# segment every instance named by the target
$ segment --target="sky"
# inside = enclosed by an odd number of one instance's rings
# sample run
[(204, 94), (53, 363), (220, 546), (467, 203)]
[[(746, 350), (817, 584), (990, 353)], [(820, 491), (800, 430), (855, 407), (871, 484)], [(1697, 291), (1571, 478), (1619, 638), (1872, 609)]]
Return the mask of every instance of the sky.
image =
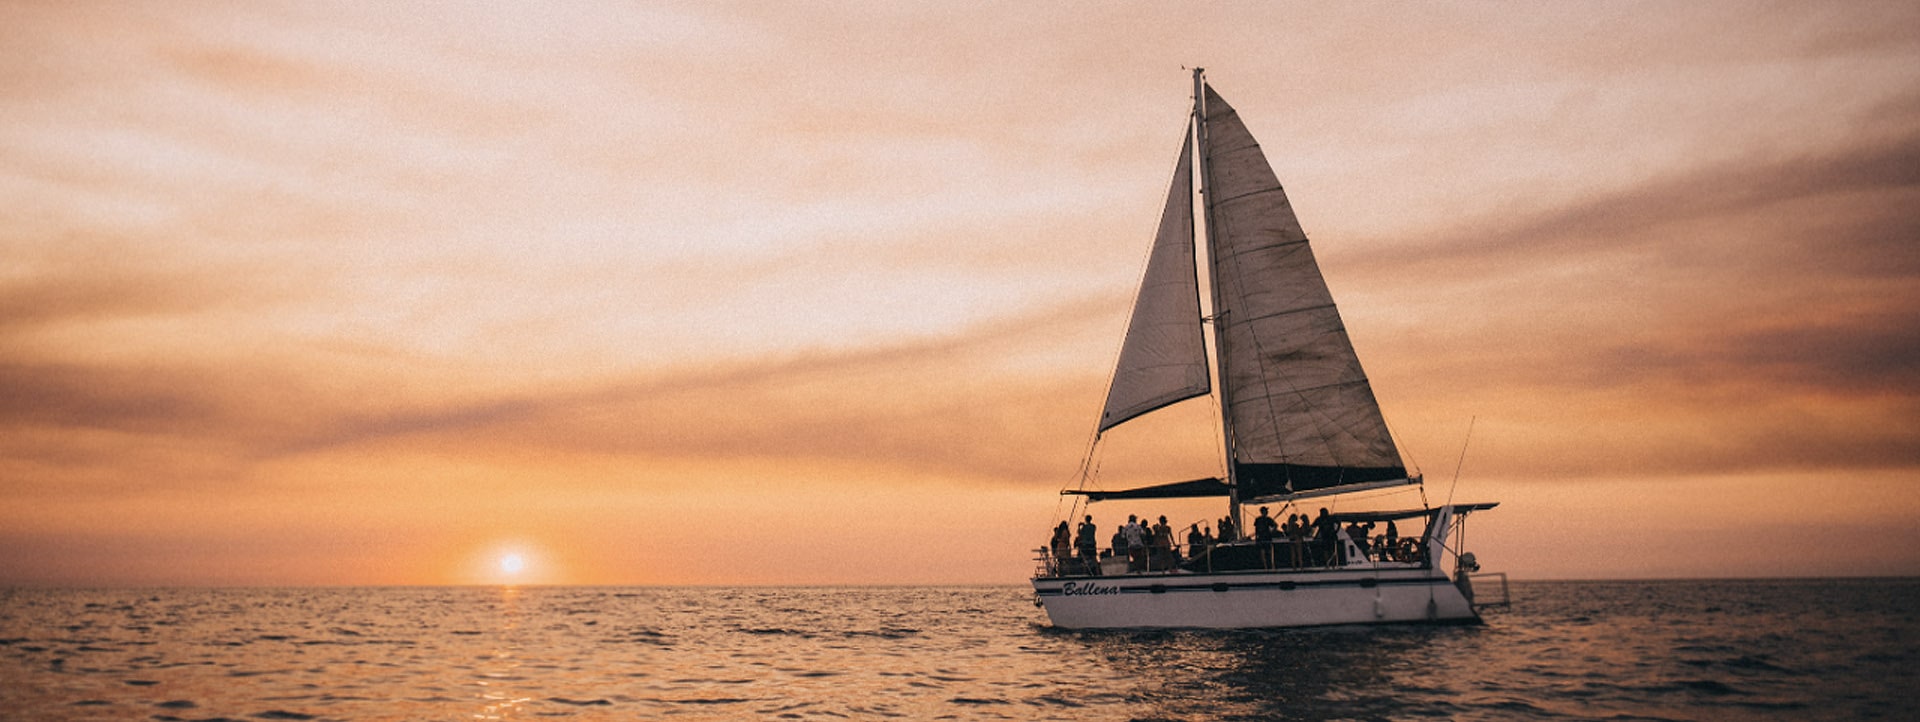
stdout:
[[(1486, 569), (1521, 579), (1920, 575), (1920, 7), (1910, 3), (703, 3), (11, 2), (0, 12), (0, 585), (611, 584), (1020, 584), (1080, 474), (1189, 111), (1193, 65), (1240, 111), (1289, 191), (1404, 455), (1427, 479), (1425, 499), (1503, 503), (1471, 518), (1468, 543)], [(1219, 473), (1210, 408), (1195, 401), (1110, 431), (1098, 446), (1091, 485), (1109, 489)], [(1106, 503), (1092, 509), (1106, 529), (1124, 513), (1167, 513), (1177, 525), (1219, 517), (1221, 507)]]

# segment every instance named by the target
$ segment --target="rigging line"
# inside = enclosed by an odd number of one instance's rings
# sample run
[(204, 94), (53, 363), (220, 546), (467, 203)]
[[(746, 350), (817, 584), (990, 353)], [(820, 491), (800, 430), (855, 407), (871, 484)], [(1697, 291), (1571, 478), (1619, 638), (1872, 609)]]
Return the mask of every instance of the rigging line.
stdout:
[(1089, 437), (1077, 472), (1080, 486), (1075, 488), (1083, 489), (1089, 478), (1089, 468), (1097, 451), (1101, 435), (1097, 428)]
[[(1220, 398), (1217, 392), (1207, 394), (1209, 405), (1209, 412), (1214, 425), (1215, 435), (1224, 438), (1227, 432), (1224, 421)], [(1226, 465), (1232, 461), (1216, 457), (1216, 461), (1219, 462), (1218, 475), (1223, 479), (1228, 478)]]
[(1477, 415), (1471, 417), (1469, 425), (1456, 466), (1456, 471), (1450, 484), (1446, 504), (1450, 506), (1457, 483), (1471, 437), (1471, 432), (1477, 419)]
[[(1457, 531), (1457, 541), (1458, 549), (1463, 552), (1466, 548), (1465, 541), (1465, 515), (1460, 515), (1455, 522)], [(1456, 554), (1456, 559), (1458, 563), (1458, 554)]]
[(1067, 502), (1063, 496), (1062, 500), (1056, 501), (1056, 505), (1051, 516), (1048, 521), (1048, 527), (1050, 531), (1054, 526), (1057, 520), (1065, 519), (1070, 521), (1072, 518), (1072, 514), (1077, 508), (1077, 501), (1073, 502), (1075, 507), (1069, 509), (1066, 516), (1061, 516), (1061, 504)]
[[(1408, 450), (1399, 448), (1399, 444), (1396, 444), (1396, 450), (1400, 451), (1403, 461), (1407, 461), (1411, 462), (1411, 476), (1423, 476), (1423, 472), (1418, 464), (1417, 460), (1412, 459), (1412, 453)], [(1390, 438), (1397, 438), (1397, 434), (1386, 417), (1386, 414), (1383, 407), (1382, 412), (1382, 423), (1386, 426)]]
[(1413, 491), (1402, 486), (1356, 492), (1344, 495), (1358, 501), (1380, 499)]

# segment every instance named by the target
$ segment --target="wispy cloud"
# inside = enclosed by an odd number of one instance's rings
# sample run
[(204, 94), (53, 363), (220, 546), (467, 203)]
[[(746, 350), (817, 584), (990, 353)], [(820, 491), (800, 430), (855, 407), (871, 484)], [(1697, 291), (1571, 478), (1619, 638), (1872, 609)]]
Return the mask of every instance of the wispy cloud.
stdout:
[[(1404, 371), (1447, 380), (1448, 389), (1422, 392), (1413, 398), (1420, 419), (1440, 408), (1473, 408), (1477, 399), (1497, 399), (1506, 421), (1528, 427), (1533, 449), (1507, 457), (1510, 473), (1585, 476), (1635, 468), (1717, 473), (1767, 469), (1910, 468), (1920, 463), (1920, 388), (1913, 383), (1920, 334), (1920, 256), (1911, 241), (1920, 235), (1920, 129), (1902, 109), (1914, 104), (1910, 95), (1866, 119), (1861, 136), (1844, 145), (1676, 171), (1563, 207), (1506, 218), (1488, 214), (1443, 234), (1345, 263), (1362, 289), (1419, 277), (1418, 292), (1380, 294), (1411, 314), (1394, 326), (1408, 331), (1406, 338), (1387, 337), (1391, 348), (1410, 356), (1423, 344), (1451, 349), (1446, 360), (1413, 360)], [(1393, 385), (1403, 372), (1391, 355), (1375, 364)], [(1414, 296), (1445, 299), (1442, 306), (1423, 308)], [(1392, 320), (1393, 308), (1368, 314)]]

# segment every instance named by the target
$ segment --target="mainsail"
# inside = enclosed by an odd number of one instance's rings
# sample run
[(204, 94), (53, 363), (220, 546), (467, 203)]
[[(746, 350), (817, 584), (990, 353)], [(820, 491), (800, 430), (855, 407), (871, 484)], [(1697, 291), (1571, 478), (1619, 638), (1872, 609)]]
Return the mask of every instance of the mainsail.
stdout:
[[(1205, 84), (1200, 138), (1207, 207), (1210, 275), (1221, 378), (1221, 396), (1237, 498), (1242, 500), (1404, 480), (1409, 477), (1294, 211), (1261, 149), (1231, 106)], [(1184, 145), (1099, 427), (1101, 431), (1159, 407), (1210, 392), (1195, 267), (1191, 194), (1191, 145)]]
[(1207, 85), (1205, 89), (1205, 153), (1209, 184), (1210, 255), (1225, 371), (1222, 382), (1240, 499), (1408, 477), (1375, 398), (1292, 207), (1262, 151), (1233, 108)]
[(1098, 428), (1102, 432), (1129, 419), (1176, 402), (1210, 393), (1210, 384), (1205, 345), (1202, 333), (1195, 264), (1192, 195), (1192, 134), (1189, 126), (1128, 328)]

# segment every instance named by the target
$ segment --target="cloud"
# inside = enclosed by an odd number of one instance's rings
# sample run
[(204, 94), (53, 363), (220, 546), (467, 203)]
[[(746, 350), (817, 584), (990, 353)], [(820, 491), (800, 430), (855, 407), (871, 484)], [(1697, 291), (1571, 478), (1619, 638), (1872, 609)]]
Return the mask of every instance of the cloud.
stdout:
[(911, 471), (1055, 484), (1070, 465), (1091, 407), (1082, 403), (1098, 392), (1096, 370), (1054, 357), (1061, 344), (1080, 342), (1121, 314), (1113, 299), (1102, 296), (993, 320), (962, 331), (879, 345), (710, 364), (707, 368), (656, 371), (607, 381), (496, 394), (420, 408), (397, 407), (333, 416), (319, 430), (271, 450), (274, 455), (315, 453), (340, 447), (379, 446), (394, 443), (525, 451), (539, 450), (655, 458), (733, 459), (760, 458), (870, 464)]
[[(800, 464), (835, 463), (1001, 482), (1058, 484), (1074, 463), (1101, 373), (1073, 348), (1118, 329), (1122, 299), (1102, 295), (986, 321), (956, 333), (933, 333), (888, 344), (811, 350), (632, 372), (601, 378), (454, 381), (430, 378), (432, 363), (403, 355), (375, 365), (348, 365), (317, 348), (239, 358), (175, 359), (144, 363), (83, 359), (53, 360), (20, 353), (0, 364), (0, 423), (12, 440), (4, 454), (36, 476), (120, 488), (233, 485), (259, 478), (253, 471), (291, 459), (346, 453), (455, 453), (476, 458), (517, 458), (531, 454), (713, 462), (764, 459)], [(112, 474), (113, 467), (172, 455), (165, 466), (133, 477)]]
[[(1455, 229), (1443, 230), (1424, 243), (1405, 244), (1365, 261), (1365, 270), (1406, 274), (1420, 272), (1455, 278), (1511, 270), (1529, 262), (1549, 268), (1592, 256), (1643, 250), (1685, 262), (1698, 259), (1705, 250), (1716, 256), (1725, 251), (1719, 238), (1690, 239), (1661, 232), (1678, 224), (1735, 217), (1799, 201), (1840, 196), (1876, 197), (1876, 225), (1855, 236), (1834, 238), (1751, 238), (1742, 251), (1777, 244), (1852, 259), (1857, 248), (1878, 254), (1877, 270), (1920, 271), (1920, 252), (1900, 243), (1902, 233), (1920, 229), (1920, 220), (1897, 200), (1877, 196), (1920, 188), (1920, 123), (1908, 121), (1891, 128), (1869, 126), (1865, 135), (1843, 146), (1781, 157), (1757, 156), (1711, 167), (1683, 169), (1556, 208), (1519, 217), (1485, 214)], [(1899, 116), (1920, 107), (1920, 95), (1911, 95), (1884, 106), (1879, 118)]]
[(1433, 237), (1359, 257), (1334, 256), (1336, 290), (1358, 287), (1370, 306), (1348, 316), (1358, 338), (1383, 352), (1367, 357), (1378, 387), (1402, 406), (1396, 429), (1423, 425), (1456, 429), (1450, 414), (1492, 415), (1491, 433), (1508, 433), (1512, 446), (1488, 461), (1501, 473), (1538, 478), (1607, 475), (1630, 470), (1704, 474), (1777, 470), (1920, 468), (1920, 273), (1920, 125), (1901, 115), (1919, 96), (1905, 96), (1860, 123), (1867, 131), (1847, 144), (1681, 170), (1546, 211), (1510, 218), (1488, 215)]
[(41, 273), (11, 281), (0, 281), (0, 336), (21, 333), (32, 329), (94, 319), (173, 315), (229, 306), (233, 302), (202, 274), (135, 271), (96, 268), (69, 269), (64, 273)]
[(182, 390), (193, 386), (191, 377), (157, 374), (149, 369), (104, 369), (52, 364), (3, 364), (0, 369), (0, 423), (35, 423), (133, 431), (171, 429), (203, 422), (213, 415), (214, 405)]
[(1610, 366), (1623, 367), (1631, 364), (1648, 376), (1682, 380), (1698, 385), (1720, 385), (1733, 381), (1745, 389), (1762, 386), (1784, 394), (1829, 394), (1837, 396), (1899, 396), (1920, 400), (1920, 307), (1885, 308), (1795, 324), (1774, 323), (1752, 328), (1734, 328), (1703, 336), (1696, 345), (1686, 346), (1676, 343), (1664, 348), (1617, 350)]

